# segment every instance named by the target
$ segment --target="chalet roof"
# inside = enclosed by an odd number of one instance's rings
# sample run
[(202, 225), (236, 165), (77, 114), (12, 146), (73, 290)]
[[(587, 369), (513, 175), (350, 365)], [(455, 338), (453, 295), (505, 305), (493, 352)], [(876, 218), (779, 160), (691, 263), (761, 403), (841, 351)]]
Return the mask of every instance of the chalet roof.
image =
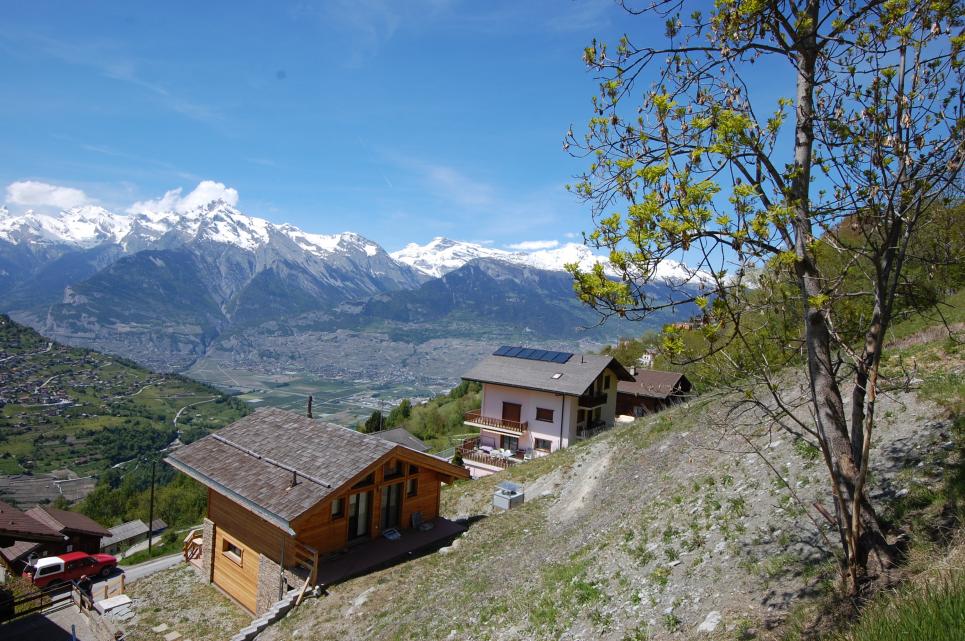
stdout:
[(111, 534), (109, 530), (83, 514), (47, 507), (38, 506), (27, 511), (28, 515), (61, 533), (68, 531), (87, 535), (105, 537)]
[[(253, 413), (197, 441), (173, 451), (165, 460), (174, 467), (244, 506), (269, 521), (289, 531), (291, 521), (321, 501), (393, 450), (400, 448), (396, 443), (277, 408), (260, 408)], [(461, 476), (465, 470), (422, 454), (417, 455), (433, 465), (451, 468), (453, 476)]]
[(153, 520), (150, 525), (151, 532), (156, 533), (161, 530), (165, 529), (168, 527), (165, 521), (159, 518)]
[(0, 548), (0, 554), (7, 562), (11, 564), (18, 560), (23, 559), (31, 553), (41, 547), (41, 543), (26, 541), (21, 541), (17, 540), (11, 545), (6, 547)]
[(413, 434), (403, 427), (372, 433), (373, 436), (401, 445), (420, 452), (426, 452), (431, 448)]
[(101, 548), (131, 539), (135, 537), (147, 534), (148, 530), (148, 526), (140, 519), (136, 519), (110, 528), (110, 536), (101, 539)]
[(620, 381), (629, 381), (633, 378), (615, 358), (605, 355), (575, 354), (565, 363), (525, 359), (513, 357), (491, 355), (476, 365), (461, 377), (466, 380), (504, 385), (576, 396), (583, 394), (600, 374), (607, 368), (611, 369)]
[(18, 536), (28, 536), (50, 541), (62, 541), (63, 537), (57, 530), (45, 522), (35, 518), (31, 514), (22, 511), (0, 500), (0, 536), (17, 539)]
[(663, 399), (669, 397), (677, 391), (689, 392), (693, 386), (683, 373), (654, 370), (642, 370), (637, 372), (631, 381), (620, 381), (617, 388), (618, 392), (638, 396)]

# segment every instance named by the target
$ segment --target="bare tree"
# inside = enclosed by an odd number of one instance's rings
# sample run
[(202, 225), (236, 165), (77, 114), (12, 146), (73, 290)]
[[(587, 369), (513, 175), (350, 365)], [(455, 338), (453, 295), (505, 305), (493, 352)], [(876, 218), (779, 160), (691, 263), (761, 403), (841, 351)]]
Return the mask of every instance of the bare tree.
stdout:
[[(910, 260), (909, 248), (957, 179), (965, 154), (962, 84), (963, 10), (962, 0), (872, 0), (820, 1), (723, 0), (709, 13), (689, 10), (684, 0), (658, 0), (642, 6), (624, 3), (627, 12), (666, 24), (665, 42), (658, 47), (624, 36), (614, 48), (595, 42), (584, 51), (585, 62), (599, 74), (600, 87), (585, 136), (569, 132), (563, 147), (592, 161), (573, 191), (593, 205), (594, 229), (586, 241), (607, 251), (620, 279), (614, 280), (599, 266), (589, 272), (570, 265), (579, 297), (605, 315), (644, 318), (664, 309), (696, 305), (712, 320), (703, 329), (710, 355), (742, 358), (733, 369), (755, 373), (770, 392), (770, 405), (789, 428), (820, 446), (828, 472), (843, 569), (852, 593), (895, 563), (895, 552), (866, 493), (879, 375), (886, 335)], [(802, 420), (783, 407), (775, 372), (796, 362), (806, 371), (812, 420)], [(665, 296), (655, 297), (649, 287), (662, 260), (683, 259), (692, 267)], [(846, 332), (838, 311), (850, 296), (868, 301), (868, 314), (848, 319)], [(670, 350), (682, 348), (681, 335), (670, 331), (665, 344)], [(774, 89), (787, 89), (788, 97), (769, 98)], [(764, 268), (764, 276), (750, 283), (750, 273)], [(843, 400), (850, 386), (850, 412)]]

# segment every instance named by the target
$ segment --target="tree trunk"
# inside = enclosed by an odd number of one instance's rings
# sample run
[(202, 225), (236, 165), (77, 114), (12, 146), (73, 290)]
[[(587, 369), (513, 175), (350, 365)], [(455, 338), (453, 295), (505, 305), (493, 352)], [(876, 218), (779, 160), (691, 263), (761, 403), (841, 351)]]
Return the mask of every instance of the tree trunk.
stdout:
[[(810, 247), (814, 239), (810, 213), (810, 174), (814, 141), (813, 100), (818, 45), (813, 26), (808, 31), (799, 33), (797, 64), (797, 81), (794, 172), (791, 178), (788, 200), (793, 211), (796, 261), (795, 266), (803, 305), (810, 386), (818, 433), (828, 451), (828, 464), (835, 501), (837, 523), (847, 561), (851, 595), (857, 595), (871, 568), (874, 574), (893, 563), (892, 551), (881, 531), (876, 514), (859, 485), (860, 466), (857, 462), (839, 385), (835, 376), (832, 358), (832, 339), (828, 317), (822, 301), (823, 279)], [(806, 10), (811, 26), (819, 23), (820, 0), (810, 0)], [(852, 513), (848, 506), (859, 506), (860, 532), (856, 538), (851, 527)], [(856, 502), (856, 489), (861, 493)]]

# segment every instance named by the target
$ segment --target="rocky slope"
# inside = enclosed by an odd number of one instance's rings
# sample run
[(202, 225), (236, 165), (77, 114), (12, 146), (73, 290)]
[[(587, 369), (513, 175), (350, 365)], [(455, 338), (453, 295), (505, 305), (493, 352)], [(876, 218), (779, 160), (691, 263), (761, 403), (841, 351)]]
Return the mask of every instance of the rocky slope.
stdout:
[[(709, 396), (487, 479), (446, 489), (442, 504), (450, 517), (472, 517), (473, 525), (448, 549), (335, 587), (259, 637), (259, 641), (346, 639), (604, 639), (616, 641), (685, 638), (772, 638), (793, 609), (830, 591), (836, 567), (821, 540), (830, 533), (811, 505), (817, 500), (830, 508), (825, 473), (815, 452), (774, 430), (758, 415), (745, 414), (739, 424), (754, 433), (748, 441), (736, 435), (734, 417), (726, 415), (724, 398)], [(947, 412), (930, 401), (940, 381), (956, 380), (953, 388), (961, 395), (962, 355), (955, 347), (931, 342), (910, 355), (922, 365), (910, 389), (896, 389), (880, 397), (871, 493), (879, 505), (895, 507), (907, 497), (930, 496), (942, 483), (947, 465), (960, 465)], [(526, 505), (506, 513), (493, 512), (490, 501), (495, 484), (508, 478), (525, 485)], [(795, 393), (795, 378), (787, 377), (787, 393)]]

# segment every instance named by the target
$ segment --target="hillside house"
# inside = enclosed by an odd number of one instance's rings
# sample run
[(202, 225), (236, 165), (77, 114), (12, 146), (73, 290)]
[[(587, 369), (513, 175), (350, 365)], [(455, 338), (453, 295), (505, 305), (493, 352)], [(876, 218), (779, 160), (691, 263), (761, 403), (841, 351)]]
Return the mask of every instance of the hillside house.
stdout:
[(480, 431), (480, 436), (467, 440), (458, 450), (473, 479), (483, 477), (533, 457), (541, 456), (569, 445), (578, 439), (587, 437), (613, 424), (615, 416), (617, 383), (633, 379), (620, 363), (610, 356), (549, 351), (522, 347), (502, 347), (463, 375), (462, 379), (483, 383), (481, 409), (465, 414), (465, 424)]
[(6, 569), (18, 574), (22, 571), (25, 558), (34, 550), (44, 545), (61, 546), (65, 544), (66, 537), (50, 527), (28, 515), (24, 512), (0, 500), (0, 569)]
[(691, 383), (683, 373), (655, 370), (632, 370), (633, 380), (619, 382), (617, 388), (617, 414), (638, 417), (657, 412), (681, 401), (694, 389)]
[(149, 527), (141, 519), (136, 519), (131, 521), (109, 528), (111, 535), (101, 540), (101, 552), (109, 554), (116, 554), (120, 551), (134, 544), (147, 539)]
[(55, 555), (75, 551), (90, 553), (100, 552), (100, 542), (102, 537), (110, 536), (110, 531), (85, 515), (58, 509), (38, 506), (30, 509), (23, 513), (32, 520), (41, 524), (58, 535), (55, 540), (44, 541), (18, 539), (10, 546), (3, 549), (0, 553), (13, 568), (19, 566), (31, 556), (40, 557)]
[(165, 461), (208, 487), (208, 509), (202, 532), (200, 563), (204, 575), (252, 613), (262, 614), (291, 586), (330, 582), (383, 559), (403, 557), (417, 541), (424, 546), (463, 529), (439, 517), (440, 485), (469, 476), (465, 469), (393, 442), (276, 408), (262, 408), (213, 434), (173, 451)]

